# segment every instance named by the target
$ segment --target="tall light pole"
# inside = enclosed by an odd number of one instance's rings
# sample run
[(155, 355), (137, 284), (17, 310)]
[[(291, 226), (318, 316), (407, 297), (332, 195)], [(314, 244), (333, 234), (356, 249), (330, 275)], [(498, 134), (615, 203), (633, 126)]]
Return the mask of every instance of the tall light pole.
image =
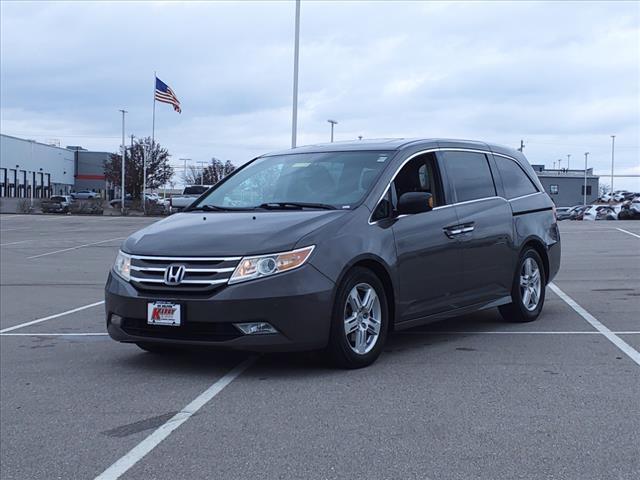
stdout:
[(125, 134), (125, 115), (127, 111), (123, 109), (119, 110), (122, 114), (122, 145), (121, 143), (122, 151), (122, 155), (121, 178), (121, 212), (124, 216), (125, 204), (125, 197), (126, 199), (125, 190), (125, 159), (126, 155)]
[(583, 201), (583, 205), (586, 206), (587, 204), (587, 168), (588, 158), (589, 152), (585, 152), (585, 156), (584, 177), (584, 184)]
[(610, 189), (611, 193), (613, 193), (614, 189), (613, 190), (614, 180), (614, 155), (615, 139), (616, 135), (611, 135), (612, 141), (611, 162), (611, 179), (610, 184), (611, 182)]
[(183, 161), (184, 162), (183, 167), (183, 180), (186, 187), (187, 184), (187, 162), (193, 160), (190, 158), (179, 158), (179, 161)]
[(197, 163), (201, 165), (201, 185), (204, 185), (204, 168), (202, 165), (209, 163), (205, 161), (197, 161)]
[(330, 140), (332, 144), (334, 141), (334, 125), (338, 124), (338, 122), (330, 119), (326, 121), (331, 124), (331, 129)]
[(295, 25), (294, 54), (293, 90), (292, 126), (291, 148), (296, 148), (297, 132), (297, 121), (298, 87), (298, 74), (299, 52), (299, 35), (300, 13), (300, 0), (296, 0)]
[(558, 159), (558, 169), (561, 170), (561, 165), (562, 159)]
[(567, 154), (567, 170), (570, 170), (570, 162), (571, 154)]

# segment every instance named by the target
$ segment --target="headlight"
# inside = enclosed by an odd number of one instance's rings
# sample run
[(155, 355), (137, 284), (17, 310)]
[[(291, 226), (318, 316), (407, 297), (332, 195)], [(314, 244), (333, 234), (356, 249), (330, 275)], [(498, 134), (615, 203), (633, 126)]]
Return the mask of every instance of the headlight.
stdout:
[(306, 262), (315, 247), (314, 245), (287, 252), (248, 257), (244, 257), (237, 266), (228, 283), (230, 284), (237, 283), (253, 279), (269, 276), (298, 268)]
[(113, 267), (114, 272), (126, 281), (130, 281), (130, 272), (131, 256), (121, 251), (119, 251)]

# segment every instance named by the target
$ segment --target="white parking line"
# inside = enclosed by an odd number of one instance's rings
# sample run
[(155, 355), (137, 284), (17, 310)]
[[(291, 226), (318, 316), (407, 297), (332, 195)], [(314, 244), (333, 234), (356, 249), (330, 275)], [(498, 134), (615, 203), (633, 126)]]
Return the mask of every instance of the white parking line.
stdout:
[(25, 240), (21, 241), (11, 242), (8, 243), (0, 244), (0, 248), (2, 246), (4, 246), (19, 244), (28, 242), (31, 240)]
[(42, 336), (107, 336), (109, 333), (101, 332), (95, 332), (93, 333), (0, 333), (0, 336), (37, 336), (35, 337)]
[(214, 383), (180, 411), (165, 423), (158, 428), (125, 455), (118, 460), (108, 468), (104, 472), (97, 476), (95, 480), (113, 480), (117, 479), (125, 473), (166, 438), (175, 430), (211, 400), (235, 379), (255, 361), (255, 357), (245, 360), (230, 371), (220, 379)]
[[(394, 334), (404, 334), (408, 335), (415, 334), (442, 335), (468, 334), (472, 335), (479, 334), (493, 335), (498, 334), (513, 335), (573, 335), (575, 334), (580, 335), (584, 334), (591, 335), (601, 335), (601, 332), (597, 331), (399, 331)], [(616, 332), (610, 332), (619, 335), (625, 335), (640, 334), (640, 331), (620, 331)]]
[(640, 366), (640, 353), (637, 351), (605, 326), (565, 293), (556, 285), (553, 283), (549, 283), (548, 287), (584, 319), (628, 356), (633, 361)]
[(620, 231), (627, 234), (631, 235), (637, 238), (640, 238), (640, 235), (636, 234), (620, 228), (616, 227), (616, 230)]
[(44, 322), (45, 321), (57, 318), (74, 313), (88, 309), (105, 303), (103, 299), (103, 301), (97, 302), (56, 314), (38, 319), (10, 327), (0, 330), (0, 334), (1, 334), (15, 330), (28, 326)]
[(89, 246), (96, 245), (113, 241), (121, 240), (127, 237), (118, 237), (114, 238), (97, 242), (90, 243), (68, 248), (46, 253), (33, 256), (27, 257), (27, 259), (33, 259), (42, 257), (59, 253), (70, 251)]

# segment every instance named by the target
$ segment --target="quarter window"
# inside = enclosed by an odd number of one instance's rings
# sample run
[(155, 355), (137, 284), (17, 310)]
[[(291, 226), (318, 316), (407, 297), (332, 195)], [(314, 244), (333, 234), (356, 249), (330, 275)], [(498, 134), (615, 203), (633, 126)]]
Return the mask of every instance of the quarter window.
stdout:
[(481, 153), (467, 152), (443, 152), (443, 156), (446, 167), (447, 174), (451, 178), (456, 194), (457, 202), (461, 202), (496, 196), (495, 186), (492, 175), (486, 155)]
[[(495, 155), (494, 158), (499, 171), (502, 178), (503, 186), (507, 199), (511, 199), (539, 192), (537, 188), (522, 168), (513, 160)], [(551, 185), (550, 194), (558, 194), (558, 185)], [(556, 192), (552, 191), (555, 186)]]

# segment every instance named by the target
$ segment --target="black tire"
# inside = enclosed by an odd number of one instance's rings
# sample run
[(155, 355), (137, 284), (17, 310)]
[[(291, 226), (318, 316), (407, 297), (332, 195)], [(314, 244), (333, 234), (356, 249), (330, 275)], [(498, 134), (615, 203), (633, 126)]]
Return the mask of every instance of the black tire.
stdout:
[[(544, 265), (538, 252), (531, 248), (527, 248), (522, 253), (519, 259), (514, 276), (511, 295), (512, 297), (512, 303), (498, 307), (503, 320), (510, 322), (519, 323), (530, 322), (536, 320), (540, 314), (544, 304), (547, 278), (545, 274)], [(525, 298), (523, 298), (523, 292), (520, 284), (521, 280), (521, 273), (527, 260), (530, 259), (536, 264), (540, 277), (540, 291), (538, 300), (535, 308), (530, 309), (525, 306)]]
[(179, 350), (175, 346), (161, 343), (136, 342), (136, 345), (141, 349), (149, 353), (158, 354), (170, 354), (175, 353)]
[[(378, 358), (384, 346), (387, 336), (389, 320), (389, 309), (384, 287), (378, 277), (371, 271), (365, 268), (357, 267), (347, 273), (337, 291), (332, 312), (330, 337), (327, 349), (327, 353), (333, 364), (341, 368), (350, 369), (362, 368), (371, 364)], [(377, 296), (378, 303), (370, 310), (378, 312), (375, 314), (363, 313), (361, 323), (365, 338), (371, 334), (371, 343), (363, 353), (357, 353), (351, 343), (358, 341), (353, 339), (359, 335), (356, 330), (348, 336), (345, 329), (345, 317), (349, 310), (350, 316), (355, 313), (351, 310), (351, 302), (347, 305), (349, 296), (353, 289), (363, 288), (366, 293), (366, 286), (371, 287)], [(373, 333), (363, 325), (369, 324), (373, 329), (376, 323), (374, 316), (379, 315), (379, 331), (374, 342)]]

